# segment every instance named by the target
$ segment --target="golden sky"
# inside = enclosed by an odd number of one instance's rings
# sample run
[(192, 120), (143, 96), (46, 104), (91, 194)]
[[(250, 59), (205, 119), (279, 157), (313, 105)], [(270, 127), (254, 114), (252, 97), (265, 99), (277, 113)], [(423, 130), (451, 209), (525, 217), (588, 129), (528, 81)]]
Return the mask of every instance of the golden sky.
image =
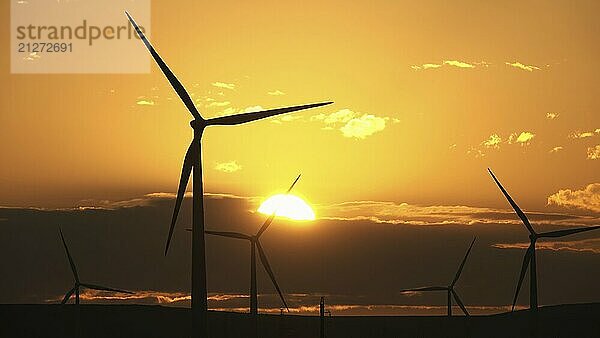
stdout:
[[(204, 117), (237, 112), (257, 106), (268, 108), (331, 100), (336, 104), (238, 127), (212, 127), (204, 135), (204, 172), (206, 191), (247, 196), (265, 196), (285, 188), (299, 172), (304, 176), (298, 193), (314, 204), (362, 200), (390, 201), (424, 205), (508, 206), (485, 170), (490, 166), (524, 209), (543, 209), (549, 196), (563, 189), (582, 190), (574, 204), (587, 198), (597, 206), (600, 156), (600, 47), (596, 42), (600, 32), (598, 1), (537, 1), (496, 3), (476, 1), (367, 1), (359, 2), (335, 1), (177, 1), (153, 1), (151, 41), (193, 96)], [(10, 75), (8, 52), (0, 58), (0, 157), (0, 204), (12, 206), (75, 206), (83, 200), (121, 200), (154, 192), (175, 192), (183, 156), (191, 137), (190, 116), (154, 63), (150, 74), (60, 75)], [(9, 20), (9, 5), (6, 1), (1, 8), (3, 21)], [(9, 45), (9, 31), (1, 31), (0, 44)]]

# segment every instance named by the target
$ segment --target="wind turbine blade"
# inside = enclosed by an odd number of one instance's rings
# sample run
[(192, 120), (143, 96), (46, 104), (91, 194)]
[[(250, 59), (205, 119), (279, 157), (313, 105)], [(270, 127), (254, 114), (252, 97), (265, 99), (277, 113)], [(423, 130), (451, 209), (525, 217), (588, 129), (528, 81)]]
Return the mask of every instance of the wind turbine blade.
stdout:
[(474, 244), (476, 238), (474, 238), (469, 247), (465, 255), (464, 259), (463, 259), (459, 268), (451, 284), (453, 286), (455, 285), (459, 278), (462, 272), (464, 266), (471, 250)]
[(572, 229), (563, 230), (555, 231), (541, 233), (537, 236), (541, 238), (543, 237), (550, 238), (561, 237), (577, 233), (589, 231), (594, 230), (600, 228), (600, 226), (590, 226), (592, 227), (587, 227)]
[(453, 295), (455, 300), (466, 316), (470, 316), (466, 308), (460, 299), (457, 293), (452, 289), (451, 290), (451, 291)]
[(254, 121), (286, 113), (327, 105), (334, 102), (324, 102), (322, 103), (317, 103), (297, 106), (273, 109), (264, 111), (256, 112), (252, 112), (239, 114), (220, 117), (214, 118), (207, 120), (207, 125), (236, 125)]
[(202, 120), (202, 118), (194, 104), (190, 96), (181, 83), (165, 63), (145, 36), (134, 20), (127, 11), (125, 13), (131, 23), (134, 27), (138, 35), (142, 40), (145, 45), (160, 68), (178, 95), (194, 118), (198, 120)]
[(66, 303), (70, 298), (75, 291), (75, 288), (77, 287), (74, 287), (68, 291), (65, 295), (61, 302), (61, 304), (66, 304)]
[(518, 216), (531, 234), (536, 234), (528, 219), (524, 213), (515, 202), (501, 184), (490, 169), (488, 167), (488, 171), (510, 204), (517, 214)]
[(429, 287), (424, 287), (408, 289), (404, 289), (399, 291), (400, 293), (413, 292), (433, 291), (444, 291), (448, 290), (448, 287), (438, 286), (433, 286)]
[(61, 228), (59, 227), (60, 236), (68, 258), (72, 272), (76, 281), (79, 282), (79, 279), (76, 267), (68, 248), (68, 247), (64, 238)]
[(168, 251), (171, 240), (179, 211), (184, 197), (185, 192), (193, 166), (196, 161), (198, 155), (199, 147), (194, 138), (187, 151), (185, 156), (177, 195), (171, 223), (167, 240), (165, 250), (165, 257)]
[(289, 312), (289, 308), (282, 293), (278, 284), (275, 278), (275, 276), (271, 268), (265, 253), (259, 241), (256, 241), (256, 245), (259, 253), (259, 256), (263, 266), (268, 274), (280, 297), (284, 305), (288, 312)]
[(108, 291), (112, 292), (129, 294), (133, 294), (133, 292), (129, 291), (111, 288), (97, 285), (91, 284), (83, 284), (82, 282), (81, 286), (83, 286), (89, 289), (91, 289), (103, 291)]
[(246, 235), (246, 234), (235, 232), (223, 232), (206, 230), (205, 233), (208, 234), (212, 235), (225, 237), (238, 239), (251, 240), (251, 236)]
[[(273, 211), (273, 212), (265, 221), (257, 233), (256, 236), (258, 239), (262, 234), (263, 232), (267, 230), (267, 229), (274, 219), (278, 210), (279, 206)], [(301, 175), (298, 175), (289, 188), (286, 192), (286, 195), (289, 194), (299, 179), (300, 179)]]
[(514, 310), (518, 296), (522, 283), (523, 280), (532, 256), (535, 244), (536, 243), (532, 242), (526, 252), (523, 260), (522, 267), (520, 273), (519, 279), (516, 290), (511, 311), (515, 311)]
[(300, 179), (301, 175), (300, 173), (293, 182), (286, 192), (286, 194), (289, 194), (290, 192), (293, 188), (299, 179)]

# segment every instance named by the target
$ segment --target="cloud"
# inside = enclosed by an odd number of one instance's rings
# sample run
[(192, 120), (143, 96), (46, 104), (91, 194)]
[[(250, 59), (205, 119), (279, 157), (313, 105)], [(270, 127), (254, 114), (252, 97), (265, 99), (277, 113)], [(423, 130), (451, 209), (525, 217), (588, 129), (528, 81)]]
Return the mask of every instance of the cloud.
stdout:
[(216, 116), (225, 116), (244, 113), (255, 112), (265, 110), (263, 107), (258, 105), (259, 106), (251, 106), (241, 109), (235, 108), (230, 106), (219, 112), (214, 115)]
[[(577, 252), (585, 252), (597, 254), (600, 254), (600, 239), (596, 238), (594, 239), (588, 239), (576, 241), (542, 241), (536, 243), (536, 250), (564, 251)], [(493, 244), (492, 247), (502, 249), (527, 249), (531, 243), (519, 242), (521, 243), (501, 243)]]
[(235, 89), (235, 84), (220, 82), (215, 82), (211, 84), (215, 87), (233, 90)]
[(465, 62), (454, 60), (446, 60), (442, 62), (444, 63), (442, 64), (447, 65), (458, 67), (461, 68), (474, 68), (476, 67), (472, 64), (470, 64)]
[(480, 158), (485, 157), (485, 153), (479, 149), (478, 149), (474, 147), (468, 147), (470, 148), (466, 151), (467, 155), (472, 155), (476, 157), (474, 158)]
[[(570, 208), (584, 209), (596, 212), (600, 212), (600, 183), (593, 183), (587, 185), (584, 189), (580, 190), (563, 189), (548, 197), (547, 202), (548, 205), (555, 205)], [(598, 150), (600, 151), (600, 145)]]
[(227, 101), (222, 102), (214, 101), (206, 105), (208, 107), (222, 107), (230, 105), (230, 103), (231, 102)]
[(595, 133), (598, 133), (598, 129), (597, 129), (594, 131), (582, 132), (578, 131), (574, 132), (568, 136), (570, 137), (568, 138), (577, 139), (587, 138), (595, 136)]
[[(441, 205), (425, 206), (383, 201), (355, 201), (336, 204), (315, 206), (319, 218), (343, 221), (367, 221), (379, 224), (430, 226), (490, 224), (508, 224), (521, 225), (520, 221), (512, 210), (460, 205)], [(572, 226), (575, 222), (579, 225), (588, 225), (599, 220), (594, 217), (586, 217), (564, 214), (533, 212), (527, 211), (528, 217), (540, 225), (557, 225)]]
[(550, 112), (546, 113), (546, 118), (550, 119), (551, 120), (552, 120), (559, 117), (561, 115), (558, 113), (553, 112)]
[(600, 145), (596, 145), (596, 146), (587, 148), (587, 159), (592, 160), (600, 159)]
[(502, 140), (497, 134), (492, 134), (487, 140), (482, 143), (485, 147), (490, 148), (494, 148), (498, 149)]
[(516, 133), (511, 134), (509, 137), (508, 143), (510, 144), (515, 143), (519, 143), (523, 145), (525, 145), (529, 144), (531, 140), (536, 136), (532, 133), (527, 131), (523, 131), (525, 132), (521, 132), (518, 136)]
[(475, 68), (477, 64), (477, 66), (488, 67), (489, 63), (485, 62), (485, 61), (473, 63), (468, 63), (456, 60), (445, 60), (441, 63), (427, 63), (420, 65), (414, 65), (410, 66), (412, 69), (417, 70), (438, 69), (444, 66), (451, 66), (461, 68)]
[(240, 110), (239, 113), (260, 112), (259, 111), (265, 110), (262, 106), (258, 105), (256, 106), (250, 106)]
[(23, 58), (24, 60), (29, 61), (34, 61), (40, 58), (41, 58), (41, 54), (40, 56), (37, 52), (34, 52), (30, 53), (24, 57)]
[(216, 170), (228, 173), (232, 173), (238, 171), (242, 169), (242, 166), (235, 161), (231, 161), (227, 162), (217, 163), (214, 168)]
[(551, 153), (555, 153), (560, 151), (564, 149), (563, 148), (562, 146), (557, 146), (553, 148), (548, 152)]
[(364, 139), (369, 136), (384, 129), (389, 118), (387, 117), (379, 117), (374, 115), (355, 112), (349, 109), (343, 109), (330, 114), (322, 114), (315, 115), (310, 118), (311, 121), (321, 121), (327, 125), (323, 129), (331, 130), (343, 123), (343, 125), (338, 128), (345, 137), (352, 138)]
[(340, 128), (340, 129), (345, 137), (353, 137), (363, 139), (375, 133), (384, 129), (386, 122), (387, 118), (383, 118), (372, 115), (365, 114), (359, 118), (355, 118), (347, 122), (347, 124)]
[(434, 69), (442, 67), (442, 65), (441, 64), (429, 63), (425, 63), (427, 64), (419, 65), (414, 65), (410, 67), (415, 70), (426, 69)]
[(276, 123), (280, 124), (284, 122), (289, 122), (303, 119), (303, 116), (299, 115), (291, 114), (286, 114), (278, 116), (277, 116), (270, 119), (272, 123)]
[(155, 101), (148, 99), (139, 99), (141, 100), (137, 100), (136, 103), (137, 105), (152, 106), (156, 105)]
[(270, 91), (266, 94), (274, 96), (280, 96), (285, 95), (287, 94), (279, 90), (274, 90), (276, 91)]
[[(328, 298), (327, 309), (334, 315), (374, 315), (443, 314), (446, 310), (446, 305), (438, 305), (428, 304), (422, 305), (372, 304), (361, 301), (361, 297), (349, 297), (345, 295), (324, 295)], [(185, 307), (189, 307), (191, 299), (191, 294), (187, 292), (171, 292), (152, 290), (135, 290), (135, 294), (116, 294), (84, 288), (81, 292), (80, 299), (89, 303), (102, 304), (140, 304)], [(207, 297), (209, 310), (244, 313), (248, 312), (248, 294), (209, 293)], [(319, 305), (312, 305), (318, 303), (320, 297), (324, 294), (286, 294), (286, 298), (289, 304), (290, 313), (312, 315), (319, 312)], [(260, 293), (261, 303), (267, 301), (259, 309), (259, 313), (276, 314), (281, 313), (281, 306), (277, 306), (278, 295)], [(506, 311), (510, 310), (510, 305), (476, 305), (467, 307), (470, 313), (487, 314)], [(57, 303), (62, 300), (63, 294), (47, 298), (45, 303)], [(421, 293), (402, 294), (403, 297), (423, 296)], [(352, 300), (357, 301), (354, 303), (347, 302)]]
[(531, 72), (534, 70), (540, 70), (540, 68), (536, 66), (532, 65), (526, 65), (516, 61), (512, 63), (508, 62), (505, 62), (505, 64), (510, 66), (516, 68), (524, 70)]

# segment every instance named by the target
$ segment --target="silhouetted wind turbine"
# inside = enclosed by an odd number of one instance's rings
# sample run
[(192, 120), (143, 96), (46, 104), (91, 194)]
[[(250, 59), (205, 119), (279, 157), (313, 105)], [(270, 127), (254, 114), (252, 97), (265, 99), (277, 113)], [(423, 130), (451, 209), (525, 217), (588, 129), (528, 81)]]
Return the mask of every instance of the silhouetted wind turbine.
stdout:
[(61, 302), (61, 304), (65, 304), (71, 297), (75, 292), (75, 304), (79, 304), (80, 288), (86, 288), (96, 290), (104, 291), (108, 291), (120, 293), (133, 294), (133, 292), (117, 289), (115, 289), (103, 286), (85, 283), (80, 282), (76, 266), (73, 260), (66, 243), (61, 229), (59, 227), (59, 230), (63, 245), (65, 249), (75, 281), (73, 288), (68, 291)]
[(446, 286), (435, 286), (401, 290), (400, 293), (409, 292), (414, 292), (437, 291), (447, 291), (447, 310), (448, 316), (452, 316), (452, 295), (456, 302), (462, 310), (466, 316), (470, 316), (466, 308), (463, 303), (454, 289), (454, 287), (458, 280), (471, 250), (475, 241), (475, 237), (469, 247), (463, 259), (455, 276), (450, 285)]
[[(258, 313), (257, 289), (256, 274), (256, 252), (258, 248), (260, 260), (265, 270), (269, 276), (278, 293), (283, 304), (289, 312), (288, 306), (277, 282), (260, 242), (260, 237), (267, 229), (275, 217), (278, 210), (276, 208), (271, 215), (266, 220), (256, 234), (252, 235), (236, 232), (206, 231), (207, 234), (231, 238), (245, 240), (249, 241), (251, 245), (251, 253), (250, 251), (251, 261), (250, 302), (250, 314), (256, 316)], [(299, 174), (287, 191), (286, 194), (290, 192), (300, 178)]]
[(220, 117), (209, 119), (204, 119), (195, 106), (190, 96), (183, 86), (159, 55), (150, 43), (131, 16), (125, 12), (129, 20), (156, 62), (194, 119), (190, 124), (194, 132), (194, 136), (185, 156), (176, 201), (165, 249), (165, 256), (168, 251), (176, 220), (192, 170), (194, 171), (193, 187), (192, 248), (192, 326), (193, 335), (206, 337), (207, 333), (206, 319), (207, 313), (207, 298), (205, 252), (204, 227), (203, 192), (201, 155), (201, 140), (204, 129), (209, 126), (220, 125), (236, 125), (254, 121), (273, 116), (300, 110), (322, 106), (332, 103), (328, 102), (310, 104)]
[(529, 232), (530, 244), (525, 253), (513, 302), (511, 311), (514, 311), (517, 299), (527, 268), (531, 263), (530, 272), (530, 278), (529, 282), (530, 286), (530, 309), (537, 310), (538, 306), (537, 285), (536, 262), (536, 255), (535, 253), (536, 241), (541, 238), (558, 238), (577, 233), (589, 231), (600, 228), (600, 226), (595, 226), (571, 229), (540, 233), (536, 233), (524, 212), (519, 207), (504, 188), (495, 176), (493, 172), (488, 168), (489, 173)]

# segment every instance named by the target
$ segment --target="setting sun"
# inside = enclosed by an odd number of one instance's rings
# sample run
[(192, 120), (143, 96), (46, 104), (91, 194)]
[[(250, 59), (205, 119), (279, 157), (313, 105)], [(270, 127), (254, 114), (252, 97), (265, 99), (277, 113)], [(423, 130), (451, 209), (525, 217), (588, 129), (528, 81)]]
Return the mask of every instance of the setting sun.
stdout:
[(275, 211), (277, 216), (284, 217), (294, 220), (302, 221), (307, 220), (314, 220), (315, 216), (314, 212), (310, 206), (303, 200), (299, 197), (287, 194), (279, 194), (270, 197), (262, 203), (258, 209), (259, 213), (271, 215)]

